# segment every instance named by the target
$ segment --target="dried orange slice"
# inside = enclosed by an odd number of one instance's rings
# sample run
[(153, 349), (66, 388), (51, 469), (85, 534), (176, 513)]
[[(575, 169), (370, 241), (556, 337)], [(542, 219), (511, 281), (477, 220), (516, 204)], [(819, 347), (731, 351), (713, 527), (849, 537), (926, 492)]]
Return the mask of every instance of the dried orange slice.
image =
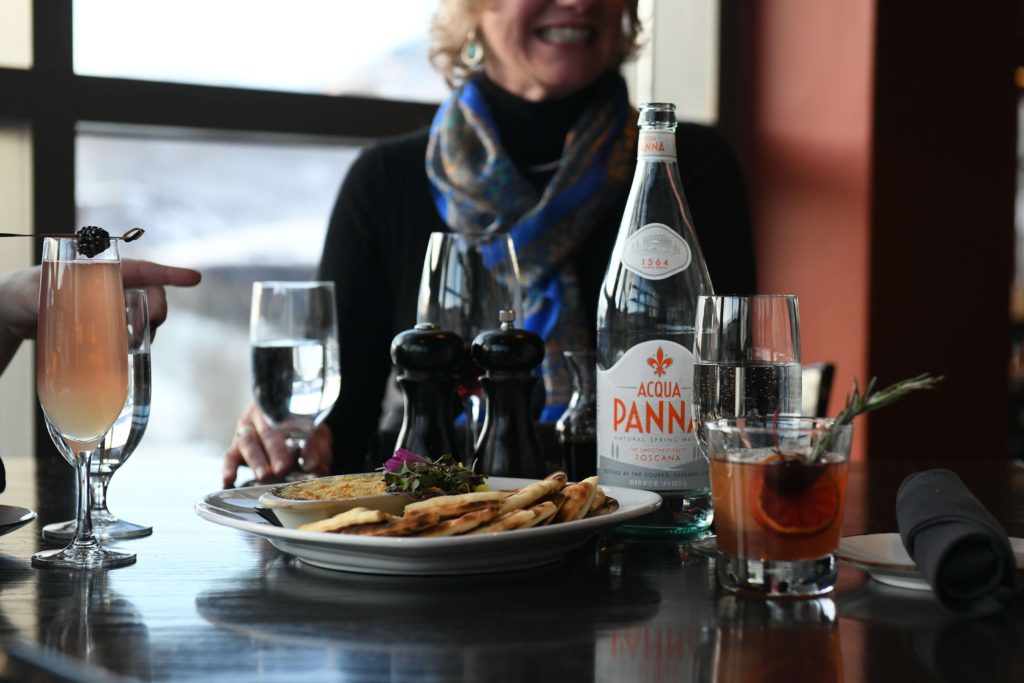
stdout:
[[(768, 469), (779, 465), (766, 464), (758, 469), (749, 492), (751, 509), (754, 518), (761, 527), (774, 533), (787, 536), (810, 536), (827, 528), (838, 515), (840, 504), (840, 491), (834, 479), (823, 472), (806, 477), (806, 485), (794, 492), (781, 493), (774, 487), (767, 483), (765, 475)], [(824, 468), (824, 465), (800, 465), (810, 469)], [(780, 460), (783, 456), (777, 456), (768, 462)]]

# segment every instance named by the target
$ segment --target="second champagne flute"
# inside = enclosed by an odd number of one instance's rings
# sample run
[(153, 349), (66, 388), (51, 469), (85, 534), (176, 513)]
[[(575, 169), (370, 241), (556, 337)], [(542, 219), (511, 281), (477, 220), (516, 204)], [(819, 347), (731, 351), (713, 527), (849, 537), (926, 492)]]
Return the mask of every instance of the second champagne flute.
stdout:
[(252, 383), (254, 399), (264, 418), (283, 433), (285, 445), (299, 456), (316, 427), (327, 417), (339, 396), (341, 380), (334, 283), (319, 281), (266, 281), (254, 283), (250, 324), (250, 337), (252, 356)]
[[(107, 503), (107, 490), (112, 476), (135, 450), (145, 431), (149, 420), (151, 394), (150, 332), (147, 294), (144, 289), (126, 289), (124, 293), (126, 306), (128, 345), (129, 391), (123, 408), (115, 423), (105, 436), (90, 462), (91, 517), (94, 536), (101, 539), (127, 539), (144, 537), (152, 534), (152, 527), (121, 520), (110, 512)], [(70, 540), (75, 533), (76, 519), (44, 526), (42, 534), (45, 540)], [(69, 451), (52, 424), (46, 419), (47, 429), (67, 460), (73, 460), (73, 454)]]

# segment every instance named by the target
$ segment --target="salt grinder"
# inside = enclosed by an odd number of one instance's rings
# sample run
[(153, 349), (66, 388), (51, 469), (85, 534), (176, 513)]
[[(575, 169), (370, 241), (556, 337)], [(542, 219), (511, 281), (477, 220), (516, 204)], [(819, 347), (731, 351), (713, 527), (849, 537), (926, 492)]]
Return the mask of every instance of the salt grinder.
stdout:
[(418, 323), (413, 329), (400, 332), (391, 343), (391, 357), (398, 371), (398, 383), (404, 395), (403, 420), (395, 448), (404, 448), (432, 459), (449, 453), (456, 462), (463, 461), (454, 425), (456, 398), (456, 369), (464, 356), (464, 344), (461, 337), (432, 323)]
[(533, 369), (540, 365), (544, 357), (544, 342), (539, 336), (529, 331), (515, 328), (513, 324), (515, 315), (513, 310), (501, 310), (499, 314), (500, 328), (483, 332), (473, 341), (471, 351), (473, 359), (485, 372), (481, 380), (485, 393), (485, 420), (476, 447), (475, 456), (479, 465), (478, 470), (488, 475), (540, 478), (546, 475), (543, 454), (530, 412), (531, 397), (537, 378), (531, 374)]

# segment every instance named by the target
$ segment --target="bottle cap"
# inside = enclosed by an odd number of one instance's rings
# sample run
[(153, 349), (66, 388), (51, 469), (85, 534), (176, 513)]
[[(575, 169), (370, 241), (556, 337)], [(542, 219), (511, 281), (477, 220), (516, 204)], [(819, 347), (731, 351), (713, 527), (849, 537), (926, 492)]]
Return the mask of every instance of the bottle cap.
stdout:
[(675, 105), (671, 103), (645, 103), (640, 105), (640, 112), (638, 122), (638, 126), (659, 129), (673, 129), (677, 126), (677, 121), (675, 113)]
[(514, 327), (515, 311), (502, 309), (498, 313), (500, 328), (482, 332), (473, 341), (471, 349), (472, 355), (477, 364), (488, 371), (521, 371), (528, 372), (539, 365), (544, 359), (544, 343), (540, 336), (530, 331)]
[(427, 322), (418, 324), (412, 329), (403, 331), (394, 338), (391, 345), (391, 355), (393, 362), (400, 370), (425, 372), (438, 371), (449, 372), (454, 371), (464, 356), (464, 343), (460, 336), (450, 331), (441, 329), (437, 324)]

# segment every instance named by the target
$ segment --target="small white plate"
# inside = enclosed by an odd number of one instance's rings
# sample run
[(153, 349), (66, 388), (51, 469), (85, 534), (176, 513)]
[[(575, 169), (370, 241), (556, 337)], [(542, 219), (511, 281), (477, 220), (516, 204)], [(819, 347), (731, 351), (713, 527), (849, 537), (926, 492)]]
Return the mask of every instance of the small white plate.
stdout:
[(0, 505), (0, 536), (14, 531), (36, 519), (37, 515), (35, 512), (25, 508), (10, 506)]
[[(837, 555), (840, 560), (867, 573), (874, 579), (886, 585), (913, 590), (932, 590), (908, 554), (898, 533), (882, 533), (845, 537), (840, 539)], [(1009, 538), (1018, 569), (1024, 568), (1024, 538)]]
[[(209, 494), (194, 505), (197, 514), (207, 520), (264, 537), (275, 547), (312, 565), (329, 569), (376, 574), (407, 575), (458, 575), (502, 572), (540, 566), (554, 561), (569, 551), (581, 545), (598, 532), (655, 510), (661, 505), (661, 496), (652, 492), (602, 485), (606, 494), (620, 502), (617, 512), (566, 523), (488, 534), (435, 538), (362, 536), (298, 530), (274, 526), (254, 512), (260, 496), (272, 487), (264, 486), (227, 490)], [(489, 477), (488, 484), (495, 489), (521, 488), (536, 480)]]

